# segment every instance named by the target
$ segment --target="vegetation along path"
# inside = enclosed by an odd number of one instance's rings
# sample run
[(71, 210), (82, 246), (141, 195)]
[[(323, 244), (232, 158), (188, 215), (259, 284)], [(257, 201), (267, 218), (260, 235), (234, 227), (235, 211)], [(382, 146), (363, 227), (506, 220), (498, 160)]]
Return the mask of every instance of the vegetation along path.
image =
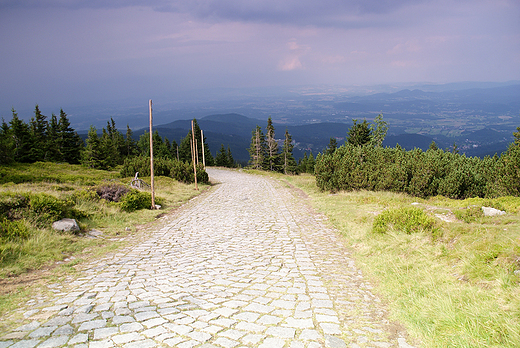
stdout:
[(145, 348), (157, 346), (186, 347), (336, 347), (409, 347), (404, 330), (386, 319), (385, 305), (372, 293), (370, 284), (365, 280), (334, 230), (306, 204), (304, 196), (270, 178), (233, 171), (209, 169), (208, 174), (217, 185), (211, 192), (197, 198), (175, 213), (142, 242), (91, 263), (80, 275), (62, 284), (50, 284), (51, 295), (29, 299), (19, 310), (19, 316), (25, 318), (0, 340), (0, 348), (20, 348), (68, 346), (98, 348), (121, 346), (128, 348)]

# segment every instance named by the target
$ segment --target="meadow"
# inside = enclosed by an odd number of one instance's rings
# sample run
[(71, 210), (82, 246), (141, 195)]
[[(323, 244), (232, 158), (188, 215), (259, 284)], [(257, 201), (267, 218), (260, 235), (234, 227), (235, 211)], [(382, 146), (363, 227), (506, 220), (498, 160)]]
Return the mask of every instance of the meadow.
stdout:
[[(325, 215), (342, 236), (344, 242), (352, 252), (357, 264), (376, 286), (376, 291), (388, 303), (392, 318), (404, 324), (412, 336), (419, 342), (421, 347), (520, 347), (520, 197), (504, 197), (491, 199), (473, 198), (458, 200), (438, 196), (424, 199), (401, 193), (361, 191), (341, 191), (334, 193), (319, 190), (314, 175), (303, 174), (298, 176), (277, 176), (278, 180), (282, 180), (305, 192), (314, 208)], [(482, 206), (504, 210), (506, 215), (486, 217), (482, 212)]]

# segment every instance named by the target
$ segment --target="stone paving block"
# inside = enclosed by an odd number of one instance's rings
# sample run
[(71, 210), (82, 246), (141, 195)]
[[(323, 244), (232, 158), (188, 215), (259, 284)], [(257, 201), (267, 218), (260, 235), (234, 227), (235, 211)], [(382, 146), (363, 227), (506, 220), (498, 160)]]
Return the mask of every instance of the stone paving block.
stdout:
[(324, 333), (326, 334), (333, 335), (337, 335), (341, 334), (340, 326), (338, 324), (328, 323), (320, 323), (320, 326)]
[(61, 335), (63, 336), (55, 336), (50, 338), (38, 345), (38, 348), (52, 348), (62, 346), (66, 344), (69, 340), (70, 336)]
[(146, 340), (137, 341), (128, 343), (123, 346), (125, 348), (151, 348), (157, 346), (158, 344), (154, 341), (150, 339), (146, 339)]
[(93, 339), (96, 340), (100, 340), (105, 338), (110, 337), (119, 333), (119, 328), (115, 327), (105, 327), (103, 328), (95, 329), (94, 332)]
[(144, 329), (143, 325), (137, 322), (132, 322), (134, 323), (125, 323), (119, 326), (120, 330), (120, 332), (131, 332), (140, 331)]
[(29, 340), (22, 340), (17, 342), (10, 346), (10, 348), (32, 348), (36, 346), (36, 345), (41, 341), (36, 339), (33, 339)]
[(82, 323), (79, 328), (78, 331), (87, 331), (99, 328), (105, 327), (106, 325), (106, 320), (102, 319), (97, 319), (99, 320), (94, 320)]
[(41, 327), (30, 333), (29, 336), (31, 338), (42, 338), (40, 337), (50, 336), (57, 328), (57, 326), (44, 326), (46, 327)]
[(5, 341), (0, 341), (0, 348), (6, 348), (13, 344), (15, 342), (11, 340), (7, 340)]
[(145, 337), (136, 332), (129, 332), (131, 333), (126, 333), (112, 336), (111, 339), (114, 343), (118, 345), (125, 344), (131, 342), (144, 340), (146, 338)]
[(27, 324), (26, 324), (15, 329), (15, 331), (32, 331), (38, 328), (41, 324), (37, 321), (32, 321), (31, 323)]
[(172, 323), (168, 323), (163, 325), (167, 329), (180, 335), (184, 335), (194, 330), (193, 329), (193, 328), (189, 326), (185, 325), (180, 325)]
[(296, 330), (292, 328), (278, 327), (270, 327), (266, 330), (266, 334), (269, 335), (281, 338), (286, 338), (290, 339), (294, 338)]

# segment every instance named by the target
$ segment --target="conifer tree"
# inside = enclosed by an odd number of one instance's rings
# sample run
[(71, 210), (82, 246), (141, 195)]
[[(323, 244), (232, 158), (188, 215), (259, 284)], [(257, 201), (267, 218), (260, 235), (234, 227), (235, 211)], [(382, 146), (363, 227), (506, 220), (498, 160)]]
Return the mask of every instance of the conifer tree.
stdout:
[(273, 125), (271, 117), (268, 118), (266, 137), (267, 155), (268, 169), (272, 171), (276, 170), (279, 155), (278, 150), (278, 144), (275, 138), (275, 129)]
[(133, 133), (128, 124), (127, 125), (127, 129), (124, 144), (124, 150), (123, 154), (122, 154), (124, 158), (131, 157), (137, 155), (138, 149), (137, 144), (133, 138)]
[(329, 144), (325, 151), (325, 154), (332, 154), (336, 151), (337, 147), (337, 141), (335, 137), (331, 137), (329, 141)]
[(288, 131), (286, 127), (283, 146), (281, 154), (282, 164), (282, 169), (284, 174), (295, 173), (297, 168), (297, 164), (294, 158), (292, 153), (294, 146), (292, 143), (292, 138)]
[(30, 122), (31, 144), (30, 154), (32, 162), (39, 161), (45, 161), (48, 149), (47, 142), (47, 132), (48, 122), (46, 121), (46, 117), (41, 112), (38, 105), (36, 105), (34, 113), (35, 115)]
[(47, 152), (46, 160), (54, 162), (59, 162), (63, 161), (61, 151), (61, 147), (59, 143), (58, 132), (59, 131), (58, 126), (58, 121), (56, 115), (52, 112), (51, 120), (48, 125), (47, 134), (47, 147), (51, 150)]
[(215, 164), (218, 166), (223, 167), (227, 167), (229, 166), (227, 154), (225, 149), (224, 144), (221, 144), (221, 148), (220, 149), (217, 153), (215, 157)]
[(248, 150), (250, 154), (250, 159), (249, 163), (253, 169), (257, 169), (261, 170), (266, 168), (266, 163), (267, 149), (265, 137), (260, 126), (257, 125), (255, 129), (252, 132), (252, 136), (250, 148)]
[(70, 127), (70, 123), (65, 112), (60, 108), (60, 115), (58, 123), (58, 137), (59, 145), (62, 157), (63, 158), (59, 159), (71, 164), (76, 164), (80, 163), (81, 155), (82, 150), (84, 145), (82, 140), (80, 136)]
[[(210, 166), (214, 164), (214, 160), (212, 156), (208, 145), (206, 141), (206, 137), (204, 135), (204, 148), (202, 149), (201, 129), (198, 124), (196, 119), (193, 119), (194, 123), (194, 130), (199, 163), (202, 163), (203, 158), (202, 151), (204, 151), (206, 165)], [(191, 162), (192, 157), (191, 152), (191, 144), (192, 134), (191, 128), (185, 138), (181, 142), (179, 149), (179, 154), (180, 160), (184, 161)]]
[(348, 130), (347, 139), (348, 143), (356, 146), (360, 146), (365, 145), (370, 143), (372, 138), (370, 128), (368, 123), (366, 119), (361, 123), (357, 123), (357, 119), (353, 119), (353, 126)]
[(382, 147), (382, 144), (386, 136), (388, 129), (388, 123), (384, 121), (383, 120), (383, 115), (381, 112), (375, 119), (373, 124), (370, 125), (371, 140), (372, 144), (376, 147)]
[(0, 128), (0, 165), (8, 164), (14, 161), (14, 144), (13, 139), (11, 135), (11, 131), (8, 124), (2, 118), (2, 124)]
[(82, 153), (82, 164), (90, 168), (99, 169), (108, 169), (107, 157), (96, 129), (94, 126), (91, 126), (86, 141), (86, 145)]
[(227, 153), (227, 159), (228, 167), (233, 168), (235, 167), (235, 162), (230, 149), (230, 147), (228, 144)]
[(28, 125), (22, 120), (18, 118), (18, 115), (14, 109), (12, 109), (12, 118), (10, 122), (10, 134), (12, 137), (14, 144), (14, 160), (18, 162), (25, 163), (29, 163), (33, 162), (31, 155), (31, 134)]

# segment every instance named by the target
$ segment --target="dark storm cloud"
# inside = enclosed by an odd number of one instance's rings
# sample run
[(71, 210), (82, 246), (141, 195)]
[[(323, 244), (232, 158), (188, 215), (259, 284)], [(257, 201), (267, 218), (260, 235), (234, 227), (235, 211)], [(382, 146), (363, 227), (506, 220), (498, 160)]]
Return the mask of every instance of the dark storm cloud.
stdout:
[(379, 26), (384, 24), (363, 19), (372, 15), (387, 15), (409, 5), (417, 6), (422, 3), (429, 2), (428, 0), (291, 0), (253, 0), (249, 1), (239, 0), (110, 0), (34, 0), (27, 1), (11, 0), (0, 0), (0, 8), (46, 8), (59, 7), (71, 9), (80, 9), (85, 8), (98, 9), (103, 8), (144, 7), (151, 8), (155, 11), (187, 14), (195, 18), (216, 21), (232, 21), (287, 24), (300, 26), (337, 27), (352, 27)]

